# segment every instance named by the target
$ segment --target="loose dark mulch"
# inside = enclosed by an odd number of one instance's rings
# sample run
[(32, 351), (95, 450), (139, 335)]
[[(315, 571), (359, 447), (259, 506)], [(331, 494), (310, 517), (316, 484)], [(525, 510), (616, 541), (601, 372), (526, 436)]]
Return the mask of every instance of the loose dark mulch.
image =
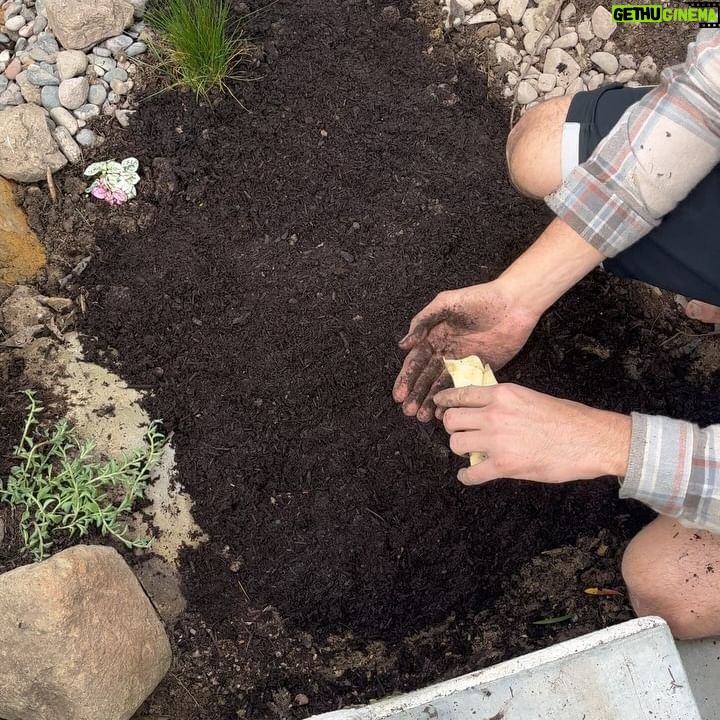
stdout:
[[(503, 168), (508, 109), (488, 97), (482, 76), (471, 65), (457, 66), (448, 45), (431, 42), (405, 1), (397, 24), (381, 10), (387, 1), (279, 0), (259, 16), (257, 33), (267, 58), (257, 81), (235, 89), (248, 112), (230, 99), (198, 106), (189, 94), (165, 93), (146, 102), (130, 132), (114, 135), (102, 156), (138, 156), (144, 171), (139, 200), (118, 211), (79, 198), (83, 185), (69, 175), (63, 182), (65, 209), (50, 208), (36, 193), (26, 198), (31, 217), (58, 257), (74, 248), (79, 258), (95, 240), (100, 250), (81, 280), (87, 293), (86, 344), (90, 357), (114, 366), (132, 385), (148, 389), (148, 410), (174, 432), (180, 480), (195, 500), (195, 516), (212, 541), (183, 557), (182, 571), (191, 608), (175, 631), (176, 667), (142, 712), (175, 718), (300, 717), (408, 689), (630, 617), (624, 601), (591, 599), (581, 593), (589, 585), (619, 586), (617, 564), (624, 545), (650, 514), (616, 499), (615, 480), (553, 488), (509, 481), (474, 490), (459, 486), (443, 428), (404, 419), (389, 394), (402, 357), (396, 346), (414, 312), (441, 290), (491, 279), (535, 237), (549, 218), (543, 206), (517, 197)], [(695, 378), (686, 344), (677, 340), (674, 309), (645, 288), (629, 287), (598, 273), (580, 285), (547, 314), (522, 355), (499, 378), (615, 410), (660, 412), (710, 422), (720, 378)], [(577, 613), (569, 628), (532, 626), (533, 620), (569, 612)]]

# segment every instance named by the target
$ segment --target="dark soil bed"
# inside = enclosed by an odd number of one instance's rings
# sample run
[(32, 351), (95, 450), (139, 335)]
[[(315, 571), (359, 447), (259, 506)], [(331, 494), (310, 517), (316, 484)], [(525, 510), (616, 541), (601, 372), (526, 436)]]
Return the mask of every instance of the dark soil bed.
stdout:
[[(300, 717), (415, 687), (631, 617), (625, 599), (584, 596), (586, 586), (622, 587), (617, 564), (625, 543), (650, 516), (644, 509), (617, 501), (615, 479), (552, 488), (508, 481), (475, 490), (458, 486), (444, 428), (405, 420), (389, 394), (402, 359), (396, 345), (413, 314), (438, 291), (492, 278), (534, 238), (549, 218), (542, 205), (519, 199), (508, 182), (503, 162), (509, 110), (488, 97), (482, 76), (470, 65), (459, 66), (443, 41), (434, 46), (406, 3), (399, 3), (402, 19), (393, 25), (376, 1), (279, 0), (259, 18), (257, 32), (268, 59), (257, 81), (236, 89), (247, 111), (230, 99), (199, 107), (188, 94), (163, 94), (146, 101), (130, 131), (114, 136), (102, 156), (138, 156), (144, 172), (139, 199), (124, 209), (111, 209), (80, 197), (83, 184), (69, 176), (59, 182), (65, 205), (52, 209), (36, 192), (26, 198), (31, 217), (58, 258), (78, 259), (97, 241), (97, 255), (81, 279), (88, 309), (83, 330), (90, 357), (115, 367), (130, 384), (149, 390), (148, 410), (174, 432), (180, 480), (194, 498), (196, 519), (212, 540), (181, 561), (190, 610), (174, 630), (175, 667), (139, 715), (153, 719)], [(499, 378), (615, 410), (649, 410), (710, 422), (720, 378), (695, 375), (695, 346), (688, 346), (671, 304), (644, 287), (624, 285), (598, 273), (577, 287), (546, 316), (522, 355)], [(537, 627), (532, 621), (573, 612), (570, 623)]]

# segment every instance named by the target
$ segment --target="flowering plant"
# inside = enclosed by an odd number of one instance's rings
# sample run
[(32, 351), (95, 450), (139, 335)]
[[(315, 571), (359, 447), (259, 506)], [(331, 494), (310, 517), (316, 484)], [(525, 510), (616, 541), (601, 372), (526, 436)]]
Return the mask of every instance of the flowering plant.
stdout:
[(86, 191), (94, 197), (105, 201), (112, 205), (119, 205), (137, 196), (135, 185), (141, 180), (137, 172), (140, 164), (136, 158), (130, 157), (120, 163), (113, 160), (93, 163), (87, 167), (84, 174), (89, 177), (98, 176), (92, 183)]

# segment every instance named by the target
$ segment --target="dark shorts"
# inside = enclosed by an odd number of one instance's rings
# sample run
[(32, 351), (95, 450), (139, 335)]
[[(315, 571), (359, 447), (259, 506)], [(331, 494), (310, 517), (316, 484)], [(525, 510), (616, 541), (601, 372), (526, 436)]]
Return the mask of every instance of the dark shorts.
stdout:
[[(720, 305), (720, 166), (717, 166), (654, 230), (627, 250), (603, 263), (605, 269), (620, 276), (640, 280), (689, 297)], [(575, 95), (569, 107), (566, 123), (578, 123), (578, 159), (581, 164), (589, 157), (600, 140), (607, 135), (628, 107), (653, 88), (626, 88), (616, 84)]]

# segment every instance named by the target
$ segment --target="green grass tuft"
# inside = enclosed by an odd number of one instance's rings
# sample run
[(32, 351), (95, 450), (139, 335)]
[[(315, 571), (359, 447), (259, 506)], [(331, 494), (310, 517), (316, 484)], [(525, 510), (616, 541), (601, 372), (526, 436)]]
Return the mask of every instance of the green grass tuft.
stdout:
[(152, 470), (160, 460), (165, 440), (153, 422), (145, 435), (146, 445), (120, 461), (98, 462), (92, 457), (93, 444), (78, 442), (66, 420), (60, 420), (52, 429), (40, 427), (39, 417), (43, 409), (37, 402), (32, 392), (27, 391), (28, 413), (21, 441), (14, 451), (14, 457), (19, 463), (11, 468), (9, 477), (0, 486), (0, 501), (4, 501), (20, 512), (20, 529), (24, 544), (35, 560), (43, 560), (57, 536), (82, 537), (93, 531), (113, 537), (130, 547), (148, 547), (148, 541), (141, 538), (130, 539), (125, 521), (136, 500), (142, 496)]
[(193, 91), (197, 97), (205, 97), (214, 89), (229, 93), (228, 80), (242, 80), (242, 76), (234, 74), (239, 64), (252, 56), (252, 46), (239, 25), (231, 23), (231, 8), (228, 0), (166, 0), (146, 12), (146, 21), (159, 32), (159, 39), (151, 43), (162, 67), (171, 77), (171, 87), (186, 87)]

